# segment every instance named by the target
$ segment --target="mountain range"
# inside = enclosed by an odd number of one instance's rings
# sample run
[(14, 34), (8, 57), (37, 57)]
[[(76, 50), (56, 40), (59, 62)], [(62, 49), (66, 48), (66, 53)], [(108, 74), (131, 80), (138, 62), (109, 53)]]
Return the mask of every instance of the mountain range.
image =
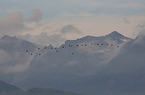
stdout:
[(67, 92), (54, 89), (50, 88), (52, 89), (48, 88), (50, 89), (46, 88), (34, 88), (26, 90), (23, 90), (13, 85), (8, 84), (2, 81), (0, 81), (0, 95), (82, 95), (84, 94), (79, 94), (71, 92)]
[[(88, 95), (144, 95), (145, 93), (144, 88), (145, 90), (145, 76), (144, 78), (145, 70), (145, 62), (144, 58), (145, 54), (145, 36), (138, 36), (134, 39), (129, 38), (124, 36), (116, 31), (115, 31), (107, 35), (99, 37), (89, 36), (84, 37), (76, 40), (68, 40), (63, 44), (59, 47), (55, 47), (51, 45), (47, 46), (43, 46), (29, 42), (25, 40), (19, 39), (15, 37), (5, 36), (0, 39), (0, 54), (1, 52), (0, 58), (1, 62), (0, 63), (0, 80), (4, 81), (8, 83), (13, 84), (23, 89), (30, 89), (37, 92), (45, 93), (45, 90), (49, 90), (41, 88), (52, 88), (59, 89), (65, 91), (69, 91), (87, 94)], [(32, 88), (37, 88), (35, 89), (31, 89)]]

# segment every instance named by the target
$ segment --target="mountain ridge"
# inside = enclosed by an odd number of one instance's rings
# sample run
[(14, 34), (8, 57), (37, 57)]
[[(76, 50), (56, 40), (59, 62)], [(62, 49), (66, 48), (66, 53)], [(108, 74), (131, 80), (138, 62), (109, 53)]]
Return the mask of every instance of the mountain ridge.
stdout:
[[(89, 95), (97, 95), (95, 94), (104, 95), (114, 95), (111, 92), (115, 95), (121, 91), (125, 91), (129, 89), (131, 90), (132, 85), (144, 84), (143, 80), (140, 81), (140, 83), (134, 84), (130, 82), (131, 78), (135, 81), (145, 78), (140, 76), (144, 74), (144, 66), (143, 62), (144, 62), (143, 56), (145, 56), (144, 49), (145, 48), (144, 41), (144, 37), (140, 38), (132, 39), (128, 38), (129, 40), (122, 40), (122, 36), (125, 39), (127, 37), (121, 35), (117, 32), (112, 32), (114, 33), (109, 35), (117, 35), (118, 35), (119, 39), (113, 36), (113, 39), (110, 39), (110, 36), (106, 35), (107, 36), (96, 37), (88, 36), (81, 38), (78, 40), (67, 41), (58, 48), (53, 47), (52, 45), (46, 46), (46, 48), (42, 47), (43, 48), (36, 46), (33, 53), (29, 48), (25, 47), (23, 52), (20, 52), (26, 57), (18, 57), (17, 55), (13, 54), (16, 58), (20, 58), (14, 61), (18, 64), (13, 63), (13, 61), (2, 63), (2, 59), (5, 59), (5, 57), (1, 59), (0, 70), (1, 71), (3, 70), (8, 72), (3, 73), (0, 71), (1, 79), (2, 80), (8, 79), (12, 80), (7, 83), (12, 83), (19, 87), (27, 89), (32, 88), (38, 87), (47, 88), (52, 88), (59, 89), (65, 91), (70, 91), (82, 93), (85, 93)], [(13, 67), (18, 67), (24, 70), (23, 71)], [(27, 58), (31, 60), (25, 63)], [(137, 88), (142, 88), (145, 86), (141, 85), (142, 86)], [(4, 65), (5, 69), (1, 69)], [(19, 52), (16, 47), (16, 52)], [(13, 70), (9, 72), (6, 70)], [(27, 64), (24, 67), (23, 64)], [(129, 86), (126, 86), (127, 82)], [(126, 92), (122, 92), (123, 95)], [(107, 93), (102, 93), (105, 91)], [(136, 72), (135, 70), (140, 71)], [(127, 76), (132, 77), (128, 78)], [(37, 89), (32, 89), (35, 90), (37, 91)], [(0, 46), (2, 45), (0, 42)], [(4, 48), (0, 48), (2, 50)], [(22, 60), (22, 64), (20, 63)], [(140, 44), (138, 43), (143, 42)], [(7, 77), (9, 78), (2, 78)], [(122, 70), (119, 69), (122, 68)], [(138, 66), (137, 64), (138, 61)], [(131, 93), (133, 92), (128, 92)], [(130, 95), (132, 94), (127, 94)]]
[(65, 41), (65, 44), (69, 44), (80, 43), (86, 43), (90, 42), (91, 43), (92, 42), (93, 44), (94, 39), (96, 41), (95, 44), (96, 42), (100, 43), (104, 42), (106, 40), (114, 40), (119, 43), (125, 42), (123, 40), (129, 41), (132, 40), (131, 38), (123, 36), (123, 35), (116, 31), (114, 31), (104, 36), (99, 36), (99, 37), (87, 35), (87, 36), (74, 40), (69, 40)]

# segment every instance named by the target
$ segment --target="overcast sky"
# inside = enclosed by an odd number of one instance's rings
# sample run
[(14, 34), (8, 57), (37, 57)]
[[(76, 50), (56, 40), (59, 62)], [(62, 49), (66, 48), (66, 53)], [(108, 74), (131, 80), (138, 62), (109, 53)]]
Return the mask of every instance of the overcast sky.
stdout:
[(74, 39), (82, 37), (88, 35), (96, 36), (105, 35), (115, 30), (129, 37), (135, 37), (140, 31), (144, 30), (145, 26), (145, 0), (0, 0), (0, 34), (1, 36), (6, 35), (15, 36), (23, 38), (29, 40), (33, 42), (37, 42), (43, 44), (48, 44), (52, 43), (53, 44), (58, 45), (64, 42), (65, 40), (70, 39)]

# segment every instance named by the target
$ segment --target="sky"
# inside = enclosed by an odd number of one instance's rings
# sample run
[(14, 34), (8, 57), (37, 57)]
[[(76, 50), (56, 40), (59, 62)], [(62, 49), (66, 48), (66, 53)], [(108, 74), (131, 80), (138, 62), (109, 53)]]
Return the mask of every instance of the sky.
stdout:
[(113, 31), (117, 31), (126, 36), (133, 38), (135, 38), (139, 32), (145, 30), (145, 0), (0, 0), (0, 37), (4, 36), (5, 35), (16, 36), (16, 37), (28, 40), (32, 42), (38, 43), (44, 45), (52, 44), (57, 46), (63, 43), (67, 40), (70, 40), (80, 38), (88, 35), (95, 36), (102, 36), (110, 33)]

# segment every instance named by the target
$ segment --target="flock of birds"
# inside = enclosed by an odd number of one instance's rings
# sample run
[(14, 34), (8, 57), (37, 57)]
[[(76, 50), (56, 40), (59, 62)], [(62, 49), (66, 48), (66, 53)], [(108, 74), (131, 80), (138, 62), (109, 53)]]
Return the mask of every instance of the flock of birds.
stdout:
[[(80, 46), (84, 47), (82, 46), (87, 47), (88, 45), (88, 44), (84, 44), (80, 45), (77, 44), (76, 46), (79, 47)], [(106, 43), (107, 44), (101, 43), (102, 44), (97, 43), (96, 45), (101, 45), (101, 46), (105, 45), (108, 46), (110, 44)], [(55, 49), (54, 47), (50, 47), (50, 49), (54, 49), (57, 50), (54, 52), (59, 52), (56, 46)], [(68, 45), (68, 47), (73, 47), (75, 45)], [(112, 47), (116, 45), (112, 44), (110, 46)], [(45, 46), (44, 48), (46, 51), (47, 47), (47, 46)], [(30, 52), (28, 51), (30, 50), (26, 50), (26, 53)], [(64, 46), (61, 47), (62, 49), (66, 47)], [(119, 45), (115, 46), (118, 48), (119, 48)], [(31, 55), (33, 55), (32, 51), (30, 54)], [(36, 49), (40, 50), (42, 49), (38, 48)], [(90, 44), (92, 46), (94, 44)], [(40, 52), (39, 55), (41, 55)], [(74, 55), (74, 53), (71, 54)]]

